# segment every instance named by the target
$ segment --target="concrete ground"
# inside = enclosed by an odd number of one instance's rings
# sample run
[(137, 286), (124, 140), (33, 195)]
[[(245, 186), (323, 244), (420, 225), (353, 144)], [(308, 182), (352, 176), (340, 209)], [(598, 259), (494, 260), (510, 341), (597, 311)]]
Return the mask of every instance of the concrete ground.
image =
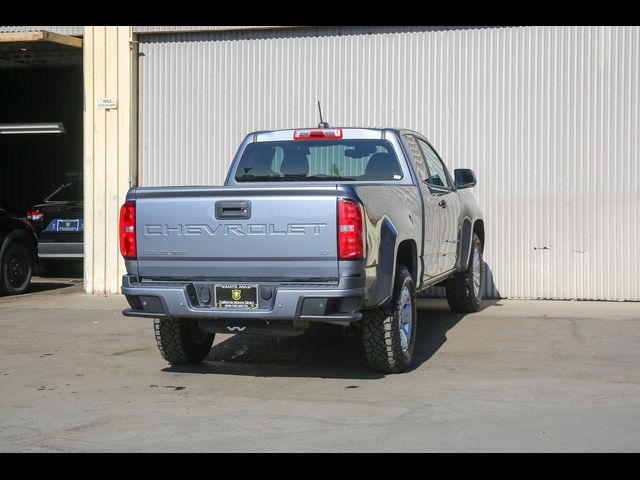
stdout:
[(415, 369), (407, 374), (384, 376), (368, 372), (358, 338), (322, 331), (289, 338), (218, 336), (209, 358), (201, 367), (170, 368), (156, 349), (151, 320), (125, 318), (119, 313), (126, 303), (123, 297), (84, 296), (80, 279), (37, 278), (29, 294), (0, 298), (0, 452), (114, 451), (522, 451), (640, 451), (640, 303), (535, 301), (489, 301), (481, 312), (464, 316), (451, 313), (442, 300), (421, 299)]

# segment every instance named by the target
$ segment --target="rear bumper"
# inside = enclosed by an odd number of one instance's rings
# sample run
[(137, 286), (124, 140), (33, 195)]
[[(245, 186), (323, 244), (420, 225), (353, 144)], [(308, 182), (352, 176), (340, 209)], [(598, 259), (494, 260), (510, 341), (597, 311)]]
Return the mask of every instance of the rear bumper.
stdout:
[(84, 258), (84, 246), (83, 242), (57, 242), (47, 241), (43, 239), (39, 239), (38, 246), (39, 258)]
[(141, 283), (134, 275), (123, 275), (122, 292), (132, 308), (122, 311), (125, 316), (148, 318), (160, 318), (165, 317), (231, 320), (235, 319), (254, 320), (288, 320), (333, 323), (351, 322), (360, 320), (363, 315), (359, 312), (365, 294), (364, 277), (342, 277), (338, 284), (324, 285), (284, 284), (280, 285), (268, 284), (273, 289), (274, 293), (271, 299), (256, 309), (236, 310), (197, 306), (197, 300), (189, 289), (193, 287), (192, 283), (161, 284)]

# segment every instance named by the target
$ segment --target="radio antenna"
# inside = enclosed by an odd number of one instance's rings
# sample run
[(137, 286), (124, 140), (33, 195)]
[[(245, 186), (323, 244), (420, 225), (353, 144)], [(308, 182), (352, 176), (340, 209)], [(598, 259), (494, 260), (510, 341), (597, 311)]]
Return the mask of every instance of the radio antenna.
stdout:
[(318, 126), (318, 128), (329, 128), (329, 124), (328, 123), (323, 121), (321, 108), (319, 99), (318, 102), (318, 107), (320, 119), (320, 123)]

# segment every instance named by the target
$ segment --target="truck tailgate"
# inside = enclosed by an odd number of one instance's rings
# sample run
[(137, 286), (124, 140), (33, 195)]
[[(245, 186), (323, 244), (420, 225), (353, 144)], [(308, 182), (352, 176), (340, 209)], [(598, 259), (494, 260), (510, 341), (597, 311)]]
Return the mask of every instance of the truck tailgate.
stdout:
[(143, 278), (194, 279), (203, 278), (249, 280), (329, 280), (338, 278), (337, 241), (337, 198), (335, 185), (321, 186), (252, 187), (184, 188), (140, 188), (135, 190), (137, 258), (138, 274)]

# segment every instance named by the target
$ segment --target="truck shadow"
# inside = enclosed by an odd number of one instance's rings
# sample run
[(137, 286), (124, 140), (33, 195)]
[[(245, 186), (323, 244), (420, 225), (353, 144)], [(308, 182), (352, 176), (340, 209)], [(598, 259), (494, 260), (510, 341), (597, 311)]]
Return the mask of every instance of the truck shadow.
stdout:
[[(176, 366), (166, 367), (163, 371), (175, 373), (218, 374), (264, 377), (305, 377), (371, 380), (382, 378), (386, 375), (370, 371), (367, 364), (364, 351), (358, 333), (344, 333), (339, 327), (320, 325), (302, 335), (293, 337), (232, 336), (214, 345), (208, 357), (202, 364), (195, 366)], [(451, 312), (445, 300), (439, 299), (419, 299), (418, 326), (412, 371), (419, 368), (433, 357), (447, 341), (447, 333), (465, 318), (464, 314)], [(484, 302), (483, 309), (498, 302), (489, 300)]]
[[(474, 314), (468, 314), (453, 312), (450, 309), (445, 299), (427, 298), (418, 299), (418, 326), (416, 343), (414, 351), (413, 371), (429, 360), (436, 354), (447, 341), (447, 333), (466, 317)], [(493, 299), (491, 300), (484, 300), (479, 311), (481, 312), (490, 306), (499, 306), (499, 299)]]
[(301, 335), (292, 337), (277, 337), (238, 335), (230, 336), (221, 342), (214, 345), (208, 357), (202, 364), (195, 366), (176, 366), (168, 367), (163, 371), (208, 374), (221, 374), (263, 377), (300, 377), (370, 379), (382, 378), (384, 376), (368, 370), (358, 334), (344, 333), (341, 328), (328, 325), (319, 325)]

